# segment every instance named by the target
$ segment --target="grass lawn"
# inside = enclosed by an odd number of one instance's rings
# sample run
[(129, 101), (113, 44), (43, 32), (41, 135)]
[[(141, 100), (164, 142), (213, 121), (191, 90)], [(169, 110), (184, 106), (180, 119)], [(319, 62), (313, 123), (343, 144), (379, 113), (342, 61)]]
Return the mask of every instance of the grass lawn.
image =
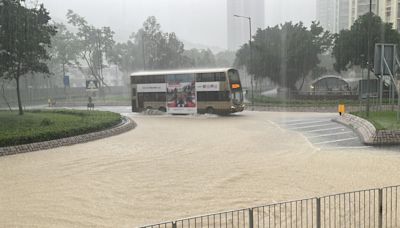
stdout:
[(380, 112), (370, 112), (370, 114), (369, 118), (367, 118), (365, 112), (361, 112), (353, 113), (352, 114), (356, 115), (369, 121), (375, 126), (377, 130), (400, 130), (400, 122), (397, 121), (397, 112), (395, 111), (384, 111)]
[(121, 122), (121, 115), (112, 112), (90, 111), (62, 110), (34, 110), (32, 111), (26, 111), (23, 116), (19, 116), (17, 112), (0, 111), (0, 147), (17, 145), (63, 138), (102, 130), (113, 126)]
[[(104, 97), (92, 97), (94, 103), (95, 102), (101, 103), (104, 102), (129, 102), (131, 101), (131, 97), (127, 95), (128, 96), (110, 96), (112, 95)], [(70, 99), (61, 99), (58, 101), (65, 102), (81, 102), (86, 103), (88, 102), (88, 98), (86, 97), (74, 97)]]
[(254, 99), (255, 103), (259, 105), (281, 106), (298, 107), (304, 107), (325, 106), (337, 106), (338, 104), (355, 105), (359, 105), (359, 101), (353, 100), (306, 100), (290, 99), (286, 99), (274, 97), (258, 96), (257, 95)]

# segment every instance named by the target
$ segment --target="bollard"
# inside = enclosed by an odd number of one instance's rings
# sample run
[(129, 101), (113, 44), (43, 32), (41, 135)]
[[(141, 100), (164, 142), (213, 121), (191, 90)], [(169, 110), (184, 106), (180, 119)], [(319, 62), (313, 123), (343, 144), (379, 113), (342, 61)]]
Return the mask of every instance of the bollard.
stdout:
[(339, 115), (341, 115), (345, 113), (345, 105), (343, 104), (339, 104), (338, 107), (338, 111)]
[(249, 228), (253, 228), (254, 227), (253, 220), (253, 209), (249, 209)]

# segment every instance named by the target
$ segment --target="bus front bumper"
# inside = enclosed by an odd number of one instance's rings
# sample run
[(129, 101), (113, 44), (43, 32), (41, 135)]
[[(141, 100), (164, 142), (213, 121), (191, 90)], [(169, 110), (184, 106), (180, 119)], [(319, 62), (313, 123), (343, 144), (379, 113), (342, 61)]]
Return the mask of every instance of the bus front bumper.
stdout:
[(244, 105), (233, 105), (235, 106), (231, 106), (231, 111), (232, 113), (236, 112), (240, 112), (244, 111), (245, 107)]

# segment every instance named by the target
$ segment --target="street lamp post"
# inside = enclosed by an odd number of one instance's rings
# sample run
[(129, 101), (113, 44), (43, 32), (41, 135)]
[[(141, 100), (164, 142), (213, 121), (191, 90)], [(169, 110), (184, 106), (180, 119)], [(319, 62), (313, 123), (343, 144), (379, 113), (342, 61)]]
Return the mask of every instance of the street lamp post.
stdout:
[(146, 68), (145, 53), (145, 49), (144, 38), (144, 33), (142, 33), (142, 51), (143, 65), (143, 69), (145, 72)]
[(370, 0), (369, 4), (369, 8), (368, 27), (368, 38), (367, 57), (368, 61), (367, 66), (368, 66), (367, 83), (367, 99), (366, 112), (366, 116), (369, 117), (370, 111), (370, 83), (371, 65), (370, 49), (371, 43), (371, 32), (372, 14), (372, 0)]
[[(234, 17), (243, 18), (247, 19), (249, 23), (249, 41), (250, 55), (250, 59), (249, 64), (253, 63), (252, 62), (252, 36), (251, 17), (242, 16), (238, 15), (233, 15)], [(254, 91), (253, 75), (250, 75), (251, 79), (251, 94), (252, 106), (252, 110), (254, 110)]]

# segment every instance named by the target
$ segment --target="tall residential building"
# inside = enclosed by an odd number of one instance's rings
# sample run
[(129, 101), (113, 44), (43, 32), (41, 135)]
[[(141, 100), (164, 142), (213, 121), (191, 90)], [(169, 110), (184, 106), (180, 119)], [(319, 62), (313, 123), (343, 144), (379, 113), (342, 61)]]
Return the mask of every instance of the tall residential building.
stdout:
[[(338, 33), (341, 29), (350, 29), (353, 23), (361, 16), (369, 12), (370, 4), (370, 0), (317, 0), (317, 20), (319, 20), (322, 26), (326, 29), (334, 33)], [(394, 29), (400, 30), (400, 0), (372, 0), (372, 13), (379, 15), (384, 22), (392, 23)]]
[(340, 30), (349, 28), (349, 0), (317, 0), (317, 19), (320, 23), (323, 28), (333, 33), (338, 33)]
[(337, 28), (336, 33), (340, 32), (340, 30), (347, 29), (350, 27), (349, 17), (350, 13), (350, 8), (349, 1), (351, 0), (335, 0), (338, 2), (337, 13), (338, 13), (337, 20), (338, 20), (337, 23), (338, 24)]
[(320, 23), (323, 28), (329, 31), (334, 32), (335, 30), (337, 17), (336, 19), (336, 0), (320, 0), (316, 2), (317, 8), (317, 19)]
[[(350, 12), (349, 19), (349, 29), (351, 26), (358, 18), (359, 17), (369, 12), (370, 4), (370, 0), (349, 0), (349, 10), (350, 8), (349, 14)], [(379, 6), (381, 2), (385, 1), (387, 0), (372, 0), (372, 12), (379, 15)]]
[(251, 17), (252, 21), (252, 34), (254, 35), (259, 27), (260, 28), (264, 29), (265, 25), (265, 5), (264, 0), (227, 0), (227, 35), (228, 50), (236, 50), (240, 48), (243, 44), (248, 43), (249, 39), (249, 24), (247, 19), (234, 17), (233, 15), (239, 15), (249, 17)]
[(392, 23), (394, 28), (400, 31), (400, 0), (380, 0), (379, 5), (379, 14), (383, 21), (387, 22)]

